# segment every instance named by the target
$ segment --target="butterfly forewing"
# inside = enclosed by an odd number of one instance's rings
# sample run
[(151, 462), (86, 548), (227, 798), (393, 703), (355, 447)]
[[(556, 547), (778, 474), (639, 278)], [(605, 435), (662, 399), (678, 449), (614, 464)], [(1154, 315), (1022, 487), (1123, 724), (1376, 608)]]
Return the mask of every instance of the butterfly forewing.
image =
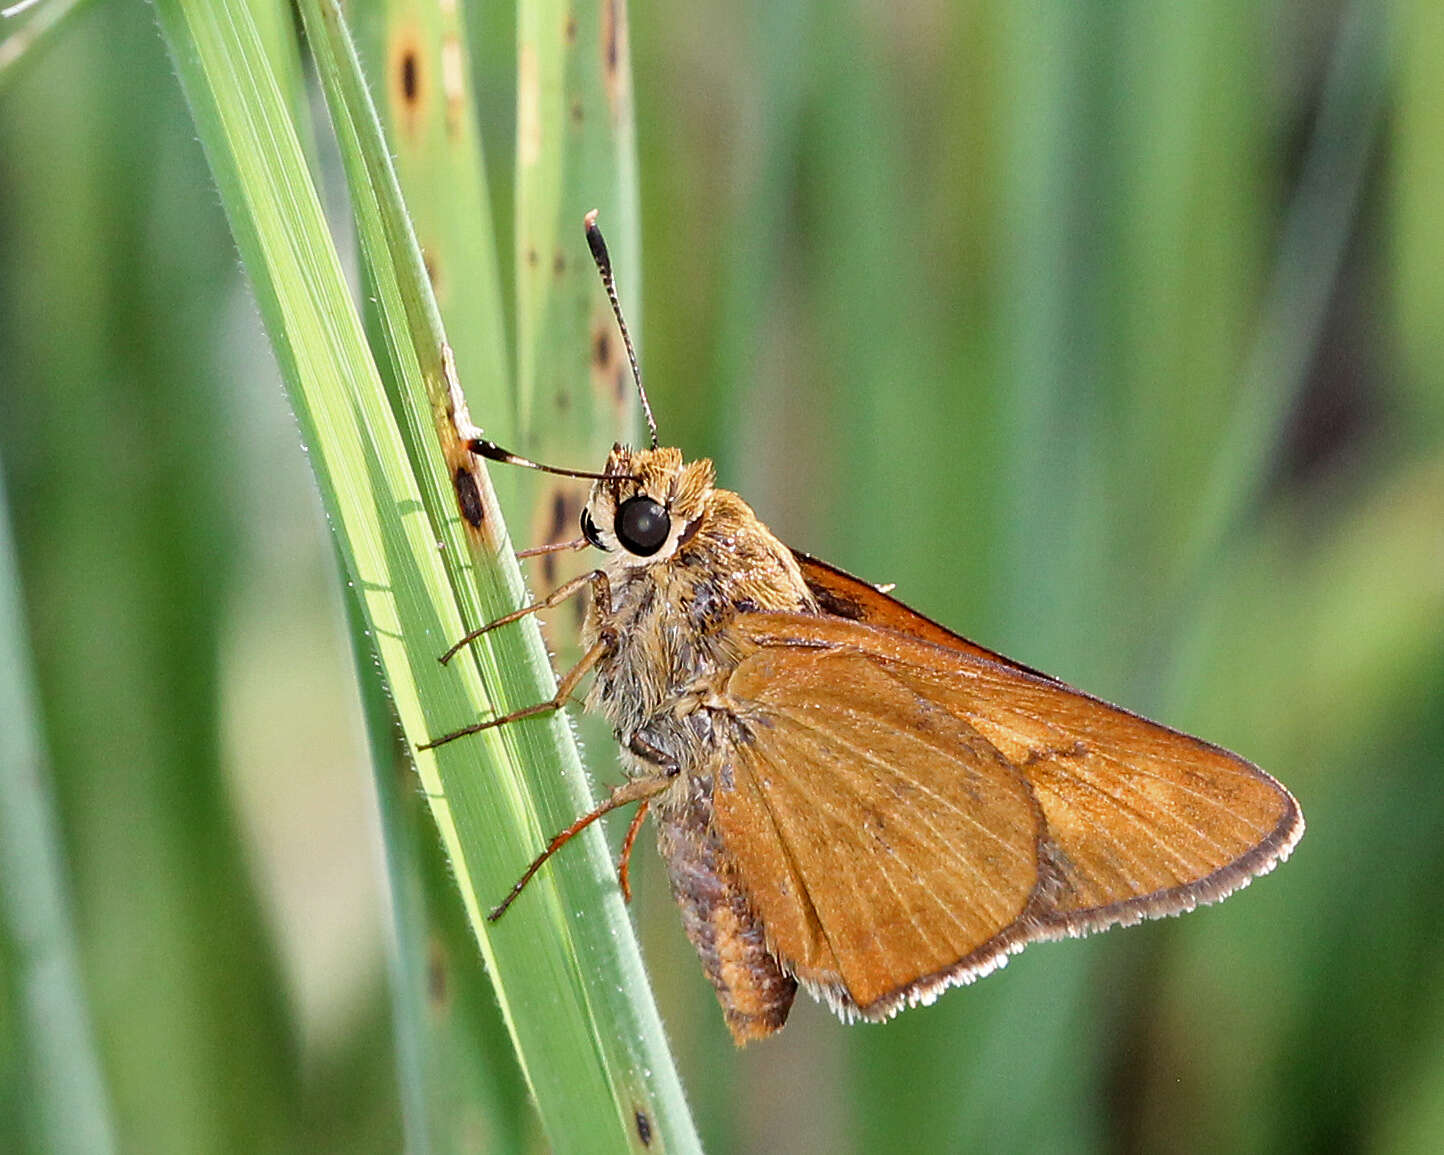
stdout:
[(898, 661), (896, 675), (919, 693), (935, 698), (975, 726), (1025, 777), (1045, 816), (1056, 889), (1048, 897), (1056, 916), (1090, 915), (1078, 924), (1106, 924), (1130, 913), (1105, 909), (1131, 903), (1136, 916), (1174, 912), (1220, 896), (1245, 881), (1290, 845), (1298, 824), (1297, 809), (1287, 791), (1257, 768), (1230, 753), (1067, 688), (993, 663), (963, 658), (945, 673)]
[(774, 948), (799, 976), (841, 1005), (875, 1017), (985, 972), (1025, 942), (1180, 911), (1230, 892), (1286, 855), (1303, 828), (1296, 805), (1283, 786), (1240, 758), (988, 655), (833, 616), (746, 614), (735, 625), (749, 648), (725, 688), (743, 735), (716, 797), (716, 822), (737, 859)]
[[(830, 614), (872, 625), (981, 659), (990, 675), (977, 678), (976, 686), (994, 685), (1001, 692), (970, 715), (999, 748), (1027, 764), (1036, 749), (1071, 749), (1067, 735), (1082, 730), (1094, 732), (1095, 741), (1083, 761), (1095, 770), (1089, 775), (1070, 770), (1066, 758), (1039, 765), (1034, 784), (1055, 829), (1091, 827), (1095, 835), (1106, 833), (1106, 824), (1138, 803), (1134, 831), (1146, 829), (1154, 840), (1164, 842), (1191, 811), (1197, 819), (1192, 839), (1171, 847), (1182, 854), (1188, 841), (1218, 841), (1212, 823), (1232, 825), (1239, 840), (1247, 840), (1250, 826), (1259, 843), (1229, 866), (1191, 885), (1188, 892), (1144, 900), (1126, 892), (1121, 901), (1132, 903), (1132, 911), (1104, 911), (1079, 921), (1079, 930), (1157, 913), (1171, 913), (1221, 897), (1284, 858), (1303, 833), (1303, 820), (1295, 801), (1280, 783), (1235, 754), (1106, 704), (1051, 677), (965, 639), (862, 580), (817, 558), (793, 551), (807, 585)], [(1088, 794), (1107, 793), (1110, 777), (1118, 778), (1122, 792), (1089, 804)], [(1120, 863), (1128, 858), (1126, 837), (1116, 847), (1115, 856)], [(1094, 892), (1092, 906), (1105, 906), (1109, 899)], [(1215, 856), (1206, 852), (1197, 863), (1199, 868)], [(1077, 910), (1091, 905), (1080, 893)], [(1102, 764), (1115, 762), (1112, 776)]]

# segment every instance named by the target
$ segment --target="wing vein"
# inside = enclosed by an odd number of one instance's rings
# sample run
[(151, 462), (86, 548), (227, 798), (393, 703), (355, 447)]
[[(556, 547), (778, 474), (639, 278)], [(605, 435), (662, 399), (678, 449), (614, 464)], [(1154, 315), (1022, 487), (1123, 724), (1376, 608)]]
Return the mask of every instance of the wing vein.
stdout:
[[(936, 947), (941, 946), (944, 952), (953, 950), (951, 944), (934, 939), (918, 921), (911, 907), (906, 904), (888, 872), (879, 871), (888, 888), (898, 899), (896, 907), (905, 913), (922, 941)], [(829, 737), (861, 756), (860, 760), (885, 769), (891, 769), (869, 752), (860, 750), (850, 742), (841, 741), (838, 734), (829, 733)], [(933, 905), (944, 912), (965, 938), (969, 936), (968, 928), (947, 905), (934, 900)], [(924, 817), (924, 822), (934, 837), (928, 841), (946, 853), (951, 850), (946, 839)], [(849, 878), (853, 881), (852, 892), (859, 896), (865, 893), (857, 884), (857, 875), (852, 861), (843, 856)], [(836, 816), (831, 794), (814, 800), (816, 806)], [(800, 728), (815, 732), (819, 731), (787, 711), (786, 716)], [(903, 862), (889, 846), (888, 853), (896, 862)], [(785, 771), (785, 765), (777, 768)], [(794, 788), (800, 785), (794, 781)]]

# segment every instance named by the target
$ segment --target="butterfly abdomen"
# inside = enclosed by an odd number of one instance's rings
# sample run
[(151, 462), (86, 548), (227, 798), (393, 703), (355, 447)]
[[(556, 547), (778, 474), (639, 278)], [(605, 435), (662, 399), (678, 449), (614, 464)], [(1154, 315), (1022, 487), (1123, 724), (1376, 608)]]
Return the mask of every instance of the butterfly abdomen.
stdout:
[(712, 823), (711, 782), (702, 778), (691, 778), (656, 804), (658, 845), (667, 868), (672, 891), (682, 914), (684, 927), (716, 992), (728, 1026), (738, 1044), (769, 1036), (784, 1025), (798, 985), (766, 948), (762, 923), (755, 916), (737, 880), (735, 864)]

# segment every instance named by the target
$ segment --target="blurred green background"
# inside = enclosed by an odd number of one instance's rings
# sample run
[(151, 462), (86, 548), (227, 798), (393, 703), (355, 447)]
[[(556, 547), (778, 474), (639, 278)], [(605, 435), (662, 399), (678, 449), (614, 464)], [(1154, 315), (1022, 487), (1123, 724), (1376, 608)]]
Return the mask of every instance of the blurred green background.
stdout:
[[(634, 910), (659, 1001), (705, 1143), (711, 1151), (1438, 1151), (1444, 1134), (1444, 605), (1444, 11), (1436, 2), (1125, 4), (633, 2), (630, 21), (641, 187), (642, 269), (618, 268), (624, 292), (640, 285), (639, 346), (664, 441), (710, 457), (784, 540), (877, 581), (977, 641), (1252, 757), (1294, 789), (1310, 829), (1290, 863), (1219, 908), (1089, 941), (1032, 948), (996, 976), (882, 1027), (845, 1027), (808, 1002), (778, 1039), (735, 1053), (643, 836)], [(115, 1130), (125, 1151), (391, 1151), (403, 1144), (386, 969), (388, 923), (374, 791), (335, 562), (308, 468), (185, 107), (147, 6), (90, 3), (34, 58), (0, 65), (0, 453), (28, 641), (11, 666), (32, 681), (91, 1018)], [(25, 1049), (14, 976), (25, 943), (0, 942), (0, 1150), (26, 1142)], [(479, 107), (498, 219), (508, 223), (515, 107), (506, 87), (481, 85)], [(513, 12), (503, 3), (472, 20), (482, 61), (510, 61)], [(615, 755), (593, 739), (588, 761), (605, 780)], [(594, 433), (594, 465), (621, 429)], [(540, 1142), (525, 1119), (500, 1133)]]

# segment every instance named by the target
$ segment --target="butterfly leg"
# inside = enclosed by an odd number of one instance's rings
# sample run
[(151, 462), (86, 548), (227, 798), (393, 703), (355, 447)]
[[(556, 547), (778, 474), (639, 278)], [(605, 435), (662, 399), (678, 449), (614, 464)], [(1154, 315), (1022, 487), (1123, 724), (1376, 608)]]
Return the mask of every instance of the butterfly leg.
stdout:
[(587, 548), (590, 544), (583, 536), (569, 541), (549, 543), (544, 545), (531, 547), (517, 552), (515, 556), (520, 560), (561, 552), (574, 552)]
[(432, 749), (456, 739), (524, 719), (554, 712), (562, 708), (581, 679), (586, 676), (616, 643), (613, 637), (603, 635), (583, 656), (580, 660), (560, 681), (556, 694), (547, 701), (519, 709), (498, 717), (466, 726), (419, 745), (418, 750)]
[[(632, 779), (612, 789), (607, 800), (552, 838), (546, 847), (528, 867), (504, 900), (487, 915), (488, 921), (495, 921), (501, 917), (544, 863), (573, 837), (612, 810), (636, 802), (643, 803), (629, 831), (625, 850), (628, 855), (642, 814), (646, 812), (648, 800), (669, 787), (673, 780), (671, 775)], [(627, 888), (624, 882), (623, 888), (626, 895)]]
[(650, 801), (644, 798), (638, 807), (622, 843), (617, 871), (618, 881), (624, 902), (630, 903), (631, 898), (629, 875), (630, 859), (634, 844), (650, 805)]
[(590, 585), (594, 596), (602, 605), (610, 605), (610, 588), (603, 570), (592, 570), (562, 584), (540, 601), (534, 602), (467, 633), (444, 653), (439, 660), (445, 665), (462, 649), (485, 634), (504, 625), (510, 624), (528, 615), (554, 607)]
[[(656, 768), (658, 772), (645, 777), (673, 779), (681, 772), (678, 761), (647, 739), (640, 731), (632, 734), (627, 743), (628, 749), (640, 759)], [(629, 878), (630, 856), (642, 823), (649, 808), (649, 802), (644, 800), (634, 816), (622, 844), (618, 866), (618, 881), (625, 902), (630, 902), (631, 896)]]

